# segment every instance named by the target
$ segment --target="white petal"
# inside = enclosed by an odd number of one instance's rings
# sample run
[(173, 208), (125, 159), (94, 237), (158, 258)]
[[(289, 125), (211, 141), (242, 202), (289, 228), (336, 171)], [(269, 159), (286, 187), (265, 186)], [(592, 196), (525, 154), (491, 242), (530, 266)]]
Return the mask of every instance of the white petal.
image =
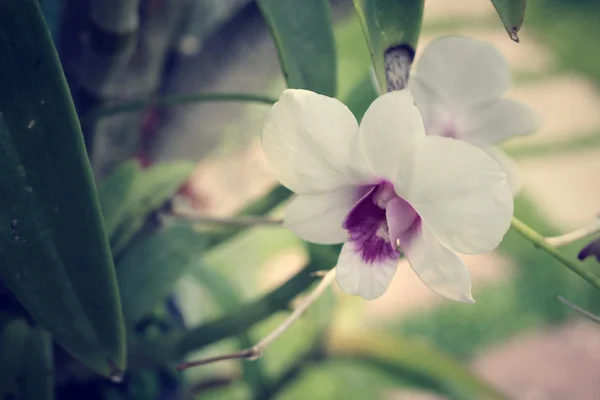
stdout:
[(497, 247), (509, 227), (513, 211), (513, 198), (504, 173), (497, 163), (482, 150), (463, 141), (433, 136), (427, 136), (415, 142), (412, 150), (404, 159), (394, 180), (396, 192), (413, 207), (438, 239), (446, 246), (455, 251), (465, 254), (479, 254), (491, 251)]
[(403, 249), (408, 262), (419, 277), (431, 290), (449, 299), (469, 303), (474, 303), (471, 293), (471, 279), (469, 270), (458, 256), (437, 240), (426, 226), (421, 227)]
[(365, 156), (373, 172), (380, 178), (391, 179), (396, 171), (400, 159), (403, 153), (410, 149), (411, 142), (425, 134), (422, 118), (414, 103), (414, 99), (407, 89), (399, 91), (393, 91), (377, 98), (370, 106), (363, 117), (359, 130), (359, 141), (362, 145)]
[(449, 36), (432, 41), (425, 49), (416, 65), (415, 74), (440, 96), (448, 104), (453, 104), (466, 108), (501, 96), (507, 89), (510, 83), (510, 68), (502, 54), (491, 44), (459, 36)]
[(496, 144), (512, 137), (532, 133), (539, 129), (541, 122), (539, 117), (535, 111), (525, 104), (513, 100), (505, 99), (500, 99), (478, 106), (470, 110), (459, 122), (460, 139), (480, 147)]
[(358, 126), (354, 116), (347, 107), (337, 100), (305, 90), (288, 89), (283, 92), (278, 102), (272, 107), (265, 121), (262, 138), (263, 149), (273, 168), (275, 174), (282, 184), (297, 193), (311, 193), (331, 191), (349, 184), (352, 180), (351, 175), (348, 171), (352, 156), (351, 148), (357, 134)]
[(342, 228), (342, 224), (348, 213), (358, 199), (358, 194), (356, 188), (344, 188), (336, 191), (322, 194), (302, 194), (295, 197), (286, 208), (285, 213), (284, 225), (301, 238), (310, 242), (322, 244), (332, 244), (344, 242), (348, 236), (347, 231)]
[(483, 149), (488, 155), (496, 161), (507, 176), (507, 180), (513, 196), (517, 195), (521, 188), (521, 183), (519, 171), (519, 168), (516, 162), (502, 151), (501, 149), (493, 147), (489, 147)]
[(414, 98), (416, 105), (422, 116), (425, 128), (428, 135), (439, 135), (436, 131), (443, 122), (443, 121), (453, 117), (447, 108), (443, 103), (442, 99), (417, 76), (412, 76), (408, 85)]
[(366, 265), (361, 258), (360, 254), (354, 248), (354, 244), (350, 242), (346, 242), (343, 246), (339, 257), (336, 269), (336, 279), (338, 284), (343, 291), (352, 295), (358, 295), (367, 300), (372, 300), (377, 298), (384, 294), (390, 283), (396, 270), (397, 264), (397, 260), (391, 260), (387, 263)]

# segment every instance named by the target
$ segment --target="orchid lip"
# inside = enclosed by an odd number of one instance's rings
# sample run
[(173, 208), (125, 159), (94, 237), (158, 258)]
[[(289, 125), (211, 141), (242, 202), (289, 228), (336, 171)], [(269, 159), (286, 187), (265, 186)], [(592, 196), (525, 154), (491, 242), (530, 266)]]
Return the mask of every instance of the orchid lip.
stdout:
[(365, 263), (370, 264), (380, 263), (397, 259), (401, 256), (400, 242), (410, 242), (411, 228), (419, 218), (417, 213), (407, 202), (397, 195), (392, 184), (388, 181), (383, 180), (376, 184), (362, 189), (363, 194), (352, 208), (343, 222), (343, 228), (349, 232), (349, 241), (354, 243), (354, 247)]

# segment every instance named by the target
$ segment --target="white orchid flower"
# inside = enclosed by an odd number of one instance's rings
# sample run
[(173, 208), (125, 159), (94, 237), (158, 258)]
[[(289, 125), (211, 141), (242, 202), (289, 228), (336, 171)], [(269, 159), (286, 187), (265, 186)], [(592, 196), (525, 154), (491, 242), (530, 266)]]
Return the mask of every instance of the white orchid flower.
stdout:
[(338, 100), (303, 90), (285, 90), (267, 116), (262, 137), (263, 149), (279, 181), (297, 195), (286, 208), (284, 225), (306, 241), (323, 244), (344, 243), (337, 264), (337, 282), (343, 291), (371, 300), (381, 296), (389, 285), (402, 252), (423, 282), (436, 292), (448, 298), (472, 303), (470, 272), (456, 253), (477, 254), (488, 252), (496, 248), (508, 229), (513, 211), (513, 199), (503, 171), (484, 151), (465, 142), (442, 137), (426, 136), (422, 119), (409, 90), (396, 91), (377, 98), (368, 109), (359, 126), (353, 114)]
[(484, 149), (490, 156), (496, 160), (507, 174), (509, 183), (514, 193), (520, 188), (516, 164), (499, 149), (492, 146), (512, 137), (536, 132), (540, 125), (539, 117), (528, 105), (502, 97), (510, 85), (511, 75), (510, 68), (505, 58), (494, 46), (488, 43), (459, 36), (447, 36), (433, 41), (426, 47), (411, 74), (408, 85), (415, 99), (416, 104), (422, 114), (427, 134), (462, 140)]

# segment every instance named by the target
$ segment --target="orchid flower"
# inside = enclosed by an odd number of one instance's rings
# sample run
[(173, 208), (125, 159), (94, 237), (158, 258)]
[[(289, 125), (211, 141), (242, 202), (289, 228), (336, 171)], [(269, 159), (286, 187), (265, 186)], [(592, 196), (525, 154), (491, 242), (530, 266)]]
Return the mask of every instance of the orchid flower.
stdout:
[(515, 162), (493, 145), (515, 136), (532, 133), (539, 128), (540, 122), (536, 113), (528, 105), (502, 97), (510, 85), (511, 76), (510, 68), (505, 58), (495, 47), (488, 43), (459, 36), (447, 36), (433, 41), (426, 47), (411, 74), (408, 86), (423, 117), (427, 134), (458, 139), (482, 148), (499, 163), (508, 176), (509, 183), (514, 193), (520, 188)]
[(470, 272), (456, 253), (477, 254), (488, 252), (496, 248), (508, 229), (513, 211), (513, 200), (504, 171), (482, 150), (462, 141), (426, 135), (422, 119), (409, 90), (391, 92), (376, 99), (366, 112), (359, 126), (351, 111), (338, 100), (307, 91), (286, 89), (266, 117), (262, 138), (262, 146), (276, 176), (282, 184), (297, 194), (285, 210), (284, 225), (305, 241), (323, 244), (344, 243), (337, 264), (337, 283), (344, 292), (373, 300), (385, 292), (393, 276), (402, 253), (423, 282), (437, 293), (454, 300), (472, 302)]

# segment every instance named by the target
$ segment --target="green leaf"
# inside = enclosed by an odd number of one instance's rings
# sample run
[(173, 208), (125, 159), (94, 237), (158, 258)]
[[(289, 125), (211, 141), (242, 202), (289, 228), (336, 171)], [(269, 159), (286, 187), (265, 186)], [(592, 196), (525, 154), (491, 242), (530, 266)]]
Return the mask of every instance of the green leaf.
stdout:
[[(193, 275), (204, 288), (209, 292), (212, 297), (224, 312), (229, 313), (234, 312), (243, 306), (242, 300), (239, 294), (241, 292), (235, 289), (231, 283), (222, 275), (214, 269), (201, 263), (192, 270)], [(260, 385), (264, 384), (263, 361), (259, 359), (252, 361), (243, 361), (242, 366), (244, 379), (251, 386), (253, 394), (258, 395), (263, 394), (263, 389)], [(250, 348), (255, 344), (252, 340), (247, 331), (238, 331), (237, 338), (240, 349)]]
[(494, 6), (501, 19), (504, 26), (510, 38), (515, 42), (519, 42), (518, 33), (523, 23), (526, 7), (526, 0), (491, 0)]
[(221, 317), (198, 326), (173, 339), (174, 343), (172, 358), (176, 359), (182, 357), (191, 352), (202, 348), (248, 329), (278, 312), (286, 310), (293, 299), (306, 290), (318, 279), (312, 273), (324, 267), (328, 268), (336, 264), (341, 246), (328, 246), (307, 244), (311, 261), (286, 282), (258, 299), (248, 303)]
[(142, 173), (141, 167), (137, 161), (130, 161), (123, 164), (100, 185), (98, 190), (100, 203), (104, 218), (107, 235), (111, 237), (115, 232), (122, 220), (126, 209), (124, 206), (134, 188), (133, 183)]
[(367, 72), (363, 77), (352, 89), (343, 102), (350, 110), (354, 115), (358, 121), (360, 121), (368, 108), (371, 104), (378, 96), (372, 77), (370, 72)]
[(335, 358), (347, 358), (360, 361), (379, 368), (383, 371), (400, 377), (414, 385), (443, 394), (452, 399), (494, 400), (505, 399), (505, 396), (475, 376), (465, 367), (451, 357), (431, 347), (424, 342), (406, 337), (391, 336), (381, 333), (371, 332), (363, 335), (355, 333), (349, 334), (337, 332), (330, 337), (328, 349)]
[(8, 321), (0, 331), (0, 398), (11, 398), (23, 400), (52, 400), (54, 396), (53, 365), (52, 342), (49, 334), (38, 328), (30, 328), (23, 319), (15, 319)]
[(36, 0), (2, 0), (0, 7), (0, 137), (0, 277), (37, 322), (51, 332), (55, 340), (75, 357), (92, 369), (106, 376), (114, 374), (125, 368), (125, 346), (124, 329), (113, 263), (104, 228), (97, 195), (79, 124), (57, 54)]
[(123, 257), (118, 263), (117, 274), (121, 295), (124, 316), (128, 323), (135, 323), (152, 311), (160, 301), (164, 300), (171, 292), (176, 282), (193, 264), (197, 263), (205, 247), (203, 235), (190, 225), (172, 225), (161, 230), (134, 245)]
[[(115, 188), (129, 186), (130, 190), (121, 193), (122, 197), (121, 205), (116, 207), (109, 207), (105, 212), (113, 230), (109, 232), (110, 240), (114, 255), (118, 258), (124, 249), (143, 226), (149, 214), (155, 211), (174, 195), (181, 186), (189, 177), (193, 171), (195, 164), (187, 162), (176, 162), (172, 163), (159, 164), (139, 173), (124, 172), (120, 169), (116, 172), (117, 177), (113, 176), (110, 180), (114, 182), (120, 179), (121, 183), (114, 183), (102, 189), (114, 190)], [(108, 198), (113, 196), (110, 192), (102, 194), (102, 198)], [(115, 197), (119, 196), (118, 191)], [(126, 169), (131, 168), (126, 165)]]
[(358, 17), (361, 23), (370, 52), (377, 80), (381, 88), (388, 91), (403, 88), (406, 84), (416, 48), (421, 28), (423, 13), (423, 0), (353, 0)]
[(335, 96), (337, 81), (336, 56), (330, 6), (328, 0), (257, 0), (258, 5), (268, 25), (275, 42), (288, 87), (292, 88), (305, 89), (329, 96)]
[(54, 398), (54, 387), (53, 362), (52, 341), (50, 335), (46, 332), (39, 329), (32, 329), (23, 355), (23, 362), (24, 364), (20, 389), (22, 395), (18, 399), (29, 400), (50, 400)]

